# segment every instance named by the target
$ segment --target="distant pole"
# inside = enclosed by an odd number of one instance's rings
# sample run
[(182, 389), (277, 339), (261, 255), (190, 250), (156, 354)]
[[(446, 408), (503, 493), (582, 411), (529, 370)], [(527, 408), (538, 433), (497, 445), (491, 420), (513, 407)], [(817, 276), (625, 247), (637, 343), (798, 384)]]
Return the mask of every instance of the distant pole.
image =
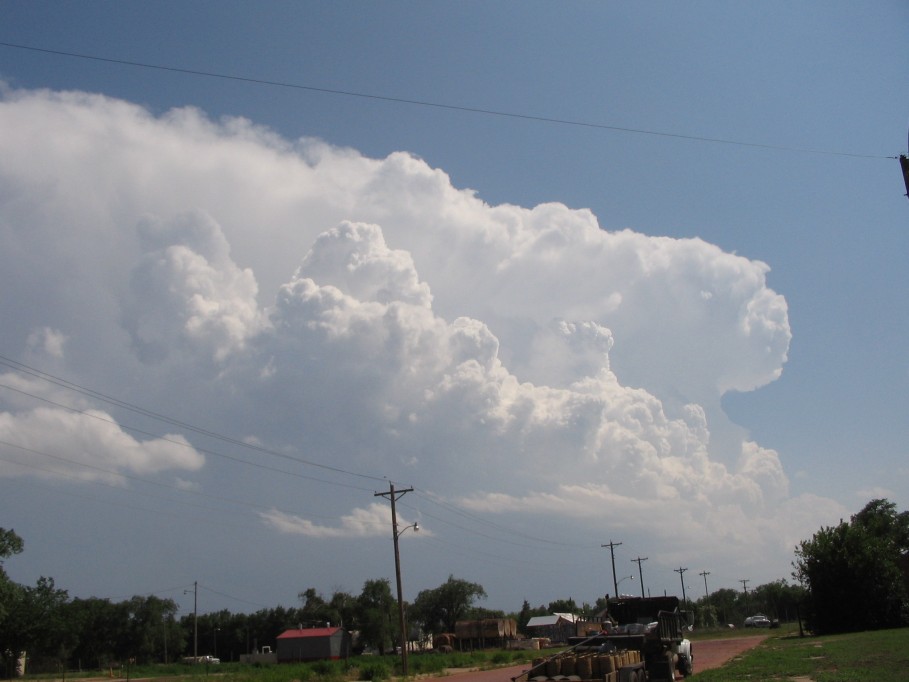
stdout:
[(743, 584), (743, 590), (746, 597), (747, 597), (747, 582), (751, 581), (749, 579), (742, 579), (738, 580)]
[[(197, 605), (198, 583), (194, 581), (193, 593), (194, 595), (194, 608), (193, 612), (194, 634), (194, 644), (193, 653), (194, 663), (198, 663), (198, 620), (197, 616), (198, 612)], [(188, 590), (184, 590), (184, 594), (188, 593)]]
[(682, 589), (683, 600), (683, 604), (687, 604), (687, 599), (686, 594), (683, 574), (689, 569), (681, 567), (678, 569), (674, 569), (674, 571), (679, 573), (681, 581)]
[(700, 573), (704, 580), (705, 590), (705, 600), (709, 602), (709, 593), (707, 585), (707, 576), (710, 575), (710, 572), (705, 570)]
[(611, 555), (612, 572), (614, 584), (614, 591), (613, 596), (618, 598), (618, 584), (616, 576), (615, 562), (614, 555), (614, 548), (621, 545), (621, 542), (615, 543), (612, 540), (607, 544), (600, 545), (604, 548), (609, 547)]
[(642, 598), (645, 598), (644, 584), (641, 565), (643, 561), (648, 560), (647, 556), (643, 558), (639, 557), (630, 561), (637, 562), (639, 569), (639, 576), (641, 584), (641, 588)]
[(407, 656), (407, 640), (402, 590), (402, 585), (398, 539), (400, 534), (397, 527), (396, 508), (396, 500), (408, 492), (412, 492), (413, 488), (409, 488), (396, 491), (393, 484), (389, 483), (389, 492), (377, 493), (373, 495), (386, 497), (390, 500), (391, 506), (393, 532), (395, 565), (400, 635), (402, 670), (403, 677), (407, 677), (408, 673)]

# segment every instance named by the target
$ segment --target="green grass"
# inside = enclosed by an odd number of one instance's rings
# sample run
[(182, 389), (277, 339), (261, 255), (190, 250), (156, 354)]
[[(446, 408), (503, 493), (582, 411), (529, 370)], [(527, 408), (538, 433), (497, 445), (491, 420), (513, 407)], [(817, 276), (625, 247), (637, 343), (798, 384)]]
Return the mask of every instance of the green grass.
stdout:
[[(739, 682), (790, 681), (799, 677), (817, 682), (903, 682), (909, 678), (909, 628), (817, 637), (783, 633), (771, 635), (765, 642), (719, 669), (697, 673), (689, 679), (693, 682)], [(697, 661), (695, 649), (695, 669)]]
[(757, 635), (768, 634), (776, 637), (799, 633), (798, 624), (794, 623), (782, 623), (779, 628), (768, 629), (738, 628), (734, 629), (724, 628), (696, 628), (691, 632), (686, 632), (685, 636), (693, 642), (706, 639), (710, 640), (715, 639), (732, 639)]
[[(381, 656), (357, 656), (344, 661), (321, 661), (308, 663), (264, 665), (226, 662), (216, 665), (187, 666), (179, 663), (134, 666), (115, 669), (111, 682), (123, 682), (127, 679), (152, 678), (159, 682), (347, 682), (354, 680), (381, 682), (401, 676), (401, 658), (397, 655)], [(426, 653), (413, 653), (408, 656), (408, 677), (431, 675), (442, 676), (448, 668), (489, 668), (520, 664), (542, 654), (538, 651), (513, 651), (490, 650), (467, 653), (455, 652), (448, 654)], [(92, 677), (107, 677), (108, 670), (77, 672), (66, 672), (65, 679), (76, 680)], [(46, 682), (65, 680), (63, 673), (27, 675), (24, 680), (38, 680)]]
[[(797, 626), (784, 626), (778, 630), (762, 631), (741, 630), (691, 633), (693, 641), (721, 637), (739, 637), (765, 633), (770, 635), (765, 642), (719, 669), (697, 673), (688, 680), (694, 682), (792, 682), (799, 678), (816, 682), (902, 682), (909, 679), (909, 628), (820, 637), (800, 637)], [(302, 664), (254, 665), (223, 663), (218, 666), (139, 666), (131, 669), (129, 678), (152, 677), (160, 682), (204, 682), (348, 682), (352, 680), (389, 681), (400, 676), (400, 656), (369, 656), (337, 661)], [(434, 654), (411, 654), (408, 658), (409, 675), (441, 675), (446, 668), (489, 668), (523, 663), (553, 651), (487, 651), (471, 653)], [(27, 676), (27, 679), (62, 680), (62, 675)], [(67, 674), (67, 678), (74, 679), (93, 673)], [(125, 669), (117, 679), (124, 680)]]

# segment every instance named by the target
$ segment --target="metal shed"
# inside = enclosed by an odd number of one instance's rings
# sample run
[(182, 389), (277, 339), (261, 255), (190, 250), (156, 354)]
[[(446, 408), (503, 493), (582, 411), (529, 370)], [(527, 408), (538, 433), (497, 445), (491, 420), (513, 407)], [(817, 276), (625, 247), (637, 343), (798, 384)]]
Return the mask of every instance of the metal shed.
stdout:
[(349, 657), (351, 652), (351, 638), (350, 633), (340, 627), (325, 627), (321, 628), (290, 629), (278, 636), (276, 649), (277, 659), (279, 663), (345, 659)]
[(537, 637), (547, 637), (553, 642), (566, 642), (570, 636), (576, 634), (576, 623), (579, 619), (575, 614), (558, 613), (547, 616), (542, 616), (532, 617), (526, 625), (526, 629), (531, 632)]

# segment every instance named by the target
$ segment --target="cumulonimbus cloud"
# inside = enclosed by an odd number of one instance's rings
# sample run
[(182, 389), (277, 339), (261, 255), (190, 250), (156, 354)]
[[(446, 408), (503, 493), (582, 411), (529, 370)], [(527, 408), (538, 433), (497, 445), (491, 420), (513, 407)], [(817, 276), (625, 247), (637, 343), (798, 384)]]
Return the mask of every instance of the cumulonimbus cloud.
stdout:
[[(560, 500), (552, 509), (571, 518), (600, 501), (631, 514), (637, 499), (671, 502), (704, 533), (733, 509), (752, 519), (788, 500), (788, 483), (779, 454), (753, 443), (726, 421), (719, 400), (728, 390), (753, 390), (780, 377), (791, 338), (786, 300), (767, 285), (768, 265), (723, 251), (707, 242), (604, 230), (591, 212), (553, 203), (530, 208), (486, 204), (472, 191), (454, 188), (447, 175), (406, 152), (375, 160), (310, 138), (291, 142), (241, 119), (215, 122), (190, 108), (155, 117), (139, 106), (85, 93), (7, 91), (0, 103), (0, 182), (13, 200), (0, 204), (0, 284), (5, 292), (0, 340), (7, 349), (27, 347), (116, 394), (124, 375), (141, 382), (143, 400), (169, 406), (177, 395), (189, 418), (244, 429), (242, 437), (284, 449), (301, 442), (354, 469), (432, 481), (439, 494), (488, 513), (530, 512), (540, 500)], [(365, 532), (375, 514), (358, 510), (339, 526), (319, 525), (277, 510), (261, 517), (273, 528), (317, 537)], [(160, 445), (129, 445), (131, 467), (198, 467), (202, 461)], [(23, 428), (35, 415), (8, 414), (9, 428)], [(27, 295), (36, 304), (26, 311), (12, 302)]]

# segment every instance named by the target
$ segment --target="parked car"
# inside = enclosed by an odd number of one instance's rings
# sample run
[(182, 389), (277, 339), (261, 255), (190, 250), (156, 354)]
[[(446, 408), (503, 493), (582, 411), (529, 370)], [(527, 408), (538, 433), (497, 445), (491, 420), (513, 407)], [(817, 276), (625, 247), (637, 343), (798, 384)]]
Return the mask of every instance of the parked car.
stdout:
[(772, 623), (770, 619), (765, 615), (761, 614), (757, 614), (746, 618), (744, 622), (744, 627), (765, 628), (770, 628)]

